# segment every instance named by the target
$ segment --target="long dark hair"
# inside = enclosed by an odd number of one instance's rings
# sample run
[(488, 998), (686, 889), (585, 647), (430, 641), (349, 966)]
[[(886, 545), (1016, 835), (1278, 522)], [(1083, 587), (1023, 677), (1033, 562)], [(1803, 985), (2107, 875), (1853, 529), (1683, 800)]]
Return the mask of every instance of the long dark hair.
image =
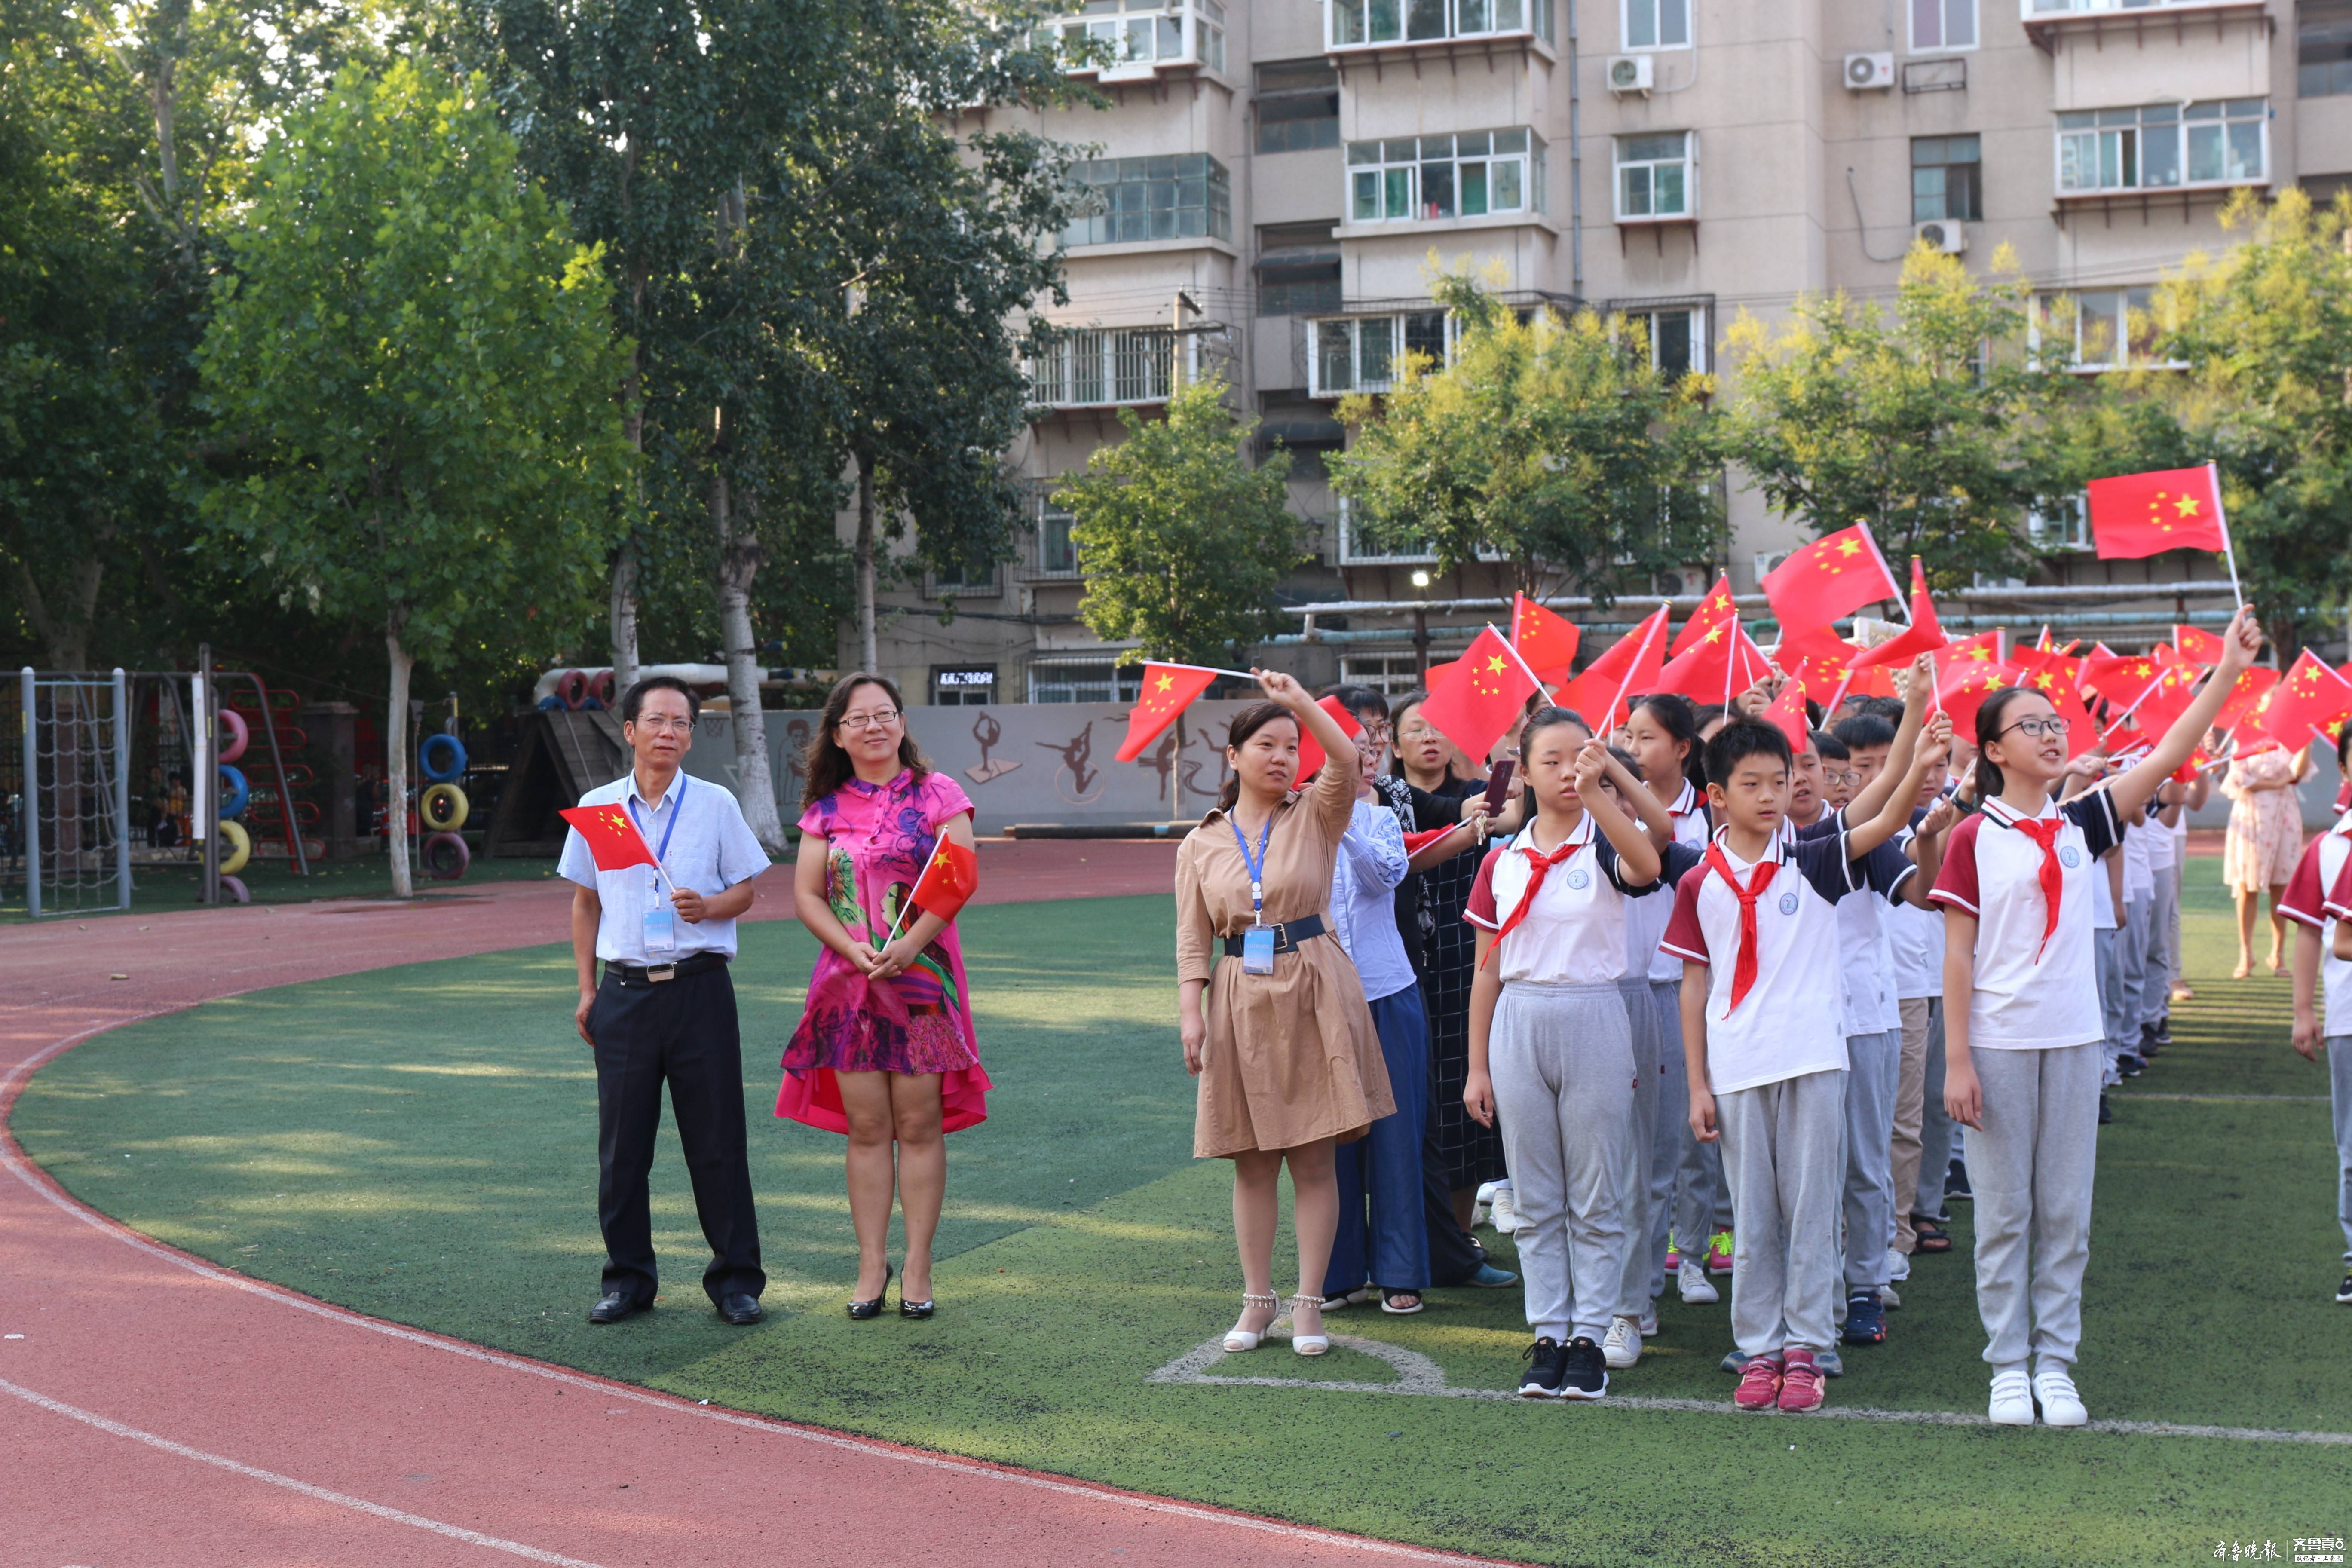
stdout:
[(1685, 747), (1683, 770), (1685, 779), (1704, 797), (1706, 783), (1703, 744), (1698, 736), (1699, 722), (1695, 707), (1687, 698), (1676, 693), (1654, 693), (1641, 697), (1632, 705), (1635, 710), (1647, 710), (1666, 731), (1672, 741)]
[(2024, 686), (2002, 689), (1987, 696), (1976, 711), (1975, 731), (1978, 752), (1974, 787), (1975, 798), (1980, 802), (2002, 794), (2006, 785), (1998, 766), (1985, 753), (1985, 747), (2000, 737), (2006, 726), (2002, 716), (2018, 700), (2035, 693)]
[[(1230, 723), (1226, 748), (1237, 752), (1256, 731), (1276, 720), (1286, 720), (1297, 724), (1298, 720), (1287, 708), (1268, 700), (1252, 704), (1236, 714)], [(1217, 809), (1230, 814), (1237, 803), (1240, 788), (1238, 771), (1229, 771), (1219, 794)]]
[[(843, 678), (831, 689), (804, 753), (805, 782), (803, 804), (811, 804), (830, 795), (855, 775), (855, 767), (846, 752), (834, 738), (856, 688), (871, 685), (886, 691), (904, 727), (907, 710), (897, 685), (885, 676), (857, 671)], [(900, 764), (913, 773), (913, 783), (919, 784), (929, 770), (908, 728), (903, 728), (898, 753)]]

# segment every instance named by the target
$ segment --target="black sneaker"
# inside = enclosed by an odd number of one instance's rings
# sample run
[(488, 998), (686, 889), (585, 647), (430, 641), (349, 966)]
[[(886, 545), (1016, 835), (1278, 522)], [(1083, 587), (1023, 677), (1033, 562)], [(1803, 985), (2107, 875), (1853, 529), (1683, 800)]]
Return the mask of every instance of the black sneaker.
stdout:
[(1589, 1337), (1578, 1336), (1570, 1342), (1564, 1353), (1564, 1374), (1557, 1396), (1574, 1400), (1597, 1400), (1606, 1394), (1608, 1378), (1602, 1348)]
[(1847, 1299), (1847, 1316), (1841, 1331), (1841, 1337), (1845, 1343), (1858, 1345), (1884, 1343), (1887, 1337), (1886, 1320), (1884, 1307), (1875, 1290), (1853, 1292)]
[(1522, 1357), (1530, 1363), (1528, 1372), (1523, 1374), (1517, 1392), (1523, 1398), (1561, 1398), (1568, 1351), (1556, 1341), (1547, 1336), (1537, 1339)]
[(2110, 1106), (2107, 1094), (2103, 1090), (2099, 1097), (2098, 1124), (2102, 1126), (2109, 1124), (2114, 1121), (2114, 1114)]
[(2141, 1076), (2145, 1064), (2141, 1058), (2130, 1051), (2118, 1054), (2116, 1066), (2120, 1075), (2127, 1079)]
[(2347, 1267), (2347, 1275), (2339, 1286), (2335, 1298), (2338, 1304), (2352, 1305), (2352, 1267)]
[(1956, 1157), (1950, 1162), (1945, 1182), (1944, 1191), (1947, 1198), (1963, 1201), (1971, 1201), (1973, 1196), (1963, 1160)]
[(2169, 1028), (2169, 1016), (2168, 1013), (2159, 1017), (2153, 1028), (2152, 1039), (2159, 1046), (2168, 1046), (2173, 1042)]

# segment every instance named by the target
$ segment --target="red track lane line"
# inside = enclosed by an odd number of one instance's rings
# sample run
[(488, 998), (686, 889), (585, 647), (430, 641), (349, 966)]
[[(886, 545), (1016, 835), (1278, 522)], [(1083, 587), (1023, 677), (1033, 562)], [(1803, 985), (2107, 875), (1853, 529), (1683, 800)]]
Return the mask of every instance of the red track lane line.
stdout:
[(54, 1399), (2, 1378), (0, 1391), (47, 1411), (181, 1458), (286, 1489), (318, 1500), (532, 1561), (565, 1568), (601, 1568), (598, 1564), (467, 1529), (336, 1491), (183, 1444)]

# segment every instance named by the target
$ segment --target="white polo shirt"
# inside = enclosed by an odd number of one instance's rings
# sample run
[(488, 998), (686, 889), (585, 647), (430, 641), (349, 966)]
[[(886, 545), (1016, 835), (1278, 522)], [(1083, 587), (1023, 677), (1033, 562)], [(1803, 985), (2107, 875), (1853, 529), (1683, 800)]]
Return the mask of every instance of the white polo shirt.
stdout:
[(2059, 919), (2044, 947), (2046, 905), (2039, 882), (2042, 849), (2026, 833), (2012, 826), (2018, 814), (1996, 797), (1954, 828), (1931, 899), (1978, 919), (1969, 1032), (1971, 1049), (2054, 1049), (2104, 1039), (2105, 1023), (2096, 979), (2092, 878), (2105, 875), (2096, 858), (2118, 841), (2121, 830), (2108, 792), (2100, 788), (2060, 804), (2045, 800), (2040, 819), (2063, 821), (2053, 844), (2062, 873)]
[[(1660, 888), (1657, 882), (1627, 886), (1616, 851), (1586, 814), (1560, 847), (1570, 851), (1549, 869), (1524, 919), (1503, 939), (1492, 959), (1502, 981), (1570, 984), (1612, 984), (1627, 973), (1625, 939), (1627, 894), (1645, 895)], [(1537, 862), (1548, 857), (1535, 846), (1532, 826), (1489, 851), (1481, 864), (1466, 902), (1464, 919), (1483, 930), (1498, 931), (1524, 900)]]
[[(681, 769), (657, 801), (646, 802), (637, 792), (635, 769), (619, 779), (584, 794), (577, 804), (583, 806), (618, 805), (630, 811), (648, 846), (663, 858), (670, 884), (709, 896), (761, 874), (772, 863), (745, 820), (736, 797), (723, 786), (689, 778)], [(645, 915), (653, 909), (668, 907), (669, 884), (658, 888), (652, 868), (640, 865), (615, 871), (599, 871), (585, 841), (575, 827), (569, 832), (558, 868), (561, 876), (597, 891), (601, 906), (595, 953), (599, 960), (636, 965), (678, 960), (707, 951), (732, 958), (737, 951), (736, 921), (706, 919), (696, 924), (674, 918), (675, 952), (650, 955), (644, 944)]]
[[(1664, 897), (1636, 899), (1627, 905), (1627, 974), (1664, 983), (1679, 983), (1682, 961), (1663, 952), (1659, 945), (1673, 908), (1671, 887)], [(1667, 808), (1674, 827), (1674, 840), (1702, 853), (1709, 841), (1710, 825), (1703, 798), (1685, 778), (1677, 799)]]
[(2278, 909), (2283, 916), (2319, 930), (2322, 947), (2322, 1032), (2328, 1037), (2352, 1034), (2352, 963), (2335, 957), (2333, 944), (2336, 921), (2352, 916), (2352, 879), (2347, 879), (2347, 868), (2352, 866), (2352, 813), (2346, 813), (2331, 828), (2306, 846)]
[[(1849, 860), (1845, 834), (1834, 832), (1798, 841), (1777, 837), (1767, 857), (1780, 865), (1757, 903), (1757, 960), (1754, 983), (1736, 1009), (1731, 1006), (1741, 928), (1739, 897), (1711, 866), (1704, 863), (1682, 877), (1662, 947), (1679, 959), (1709, 966), (1706, 1060), (1713, 1092), (1721, 1095), (1848, 1065), (1839, 988), (1828, 982), (1838, 939), (1834, 900), (1865, 885), (1864, 868)], [(1743, 885), (1749, 883), (1754, 867), (1731, 853), (1718, 834), (1716, 844)]]
[(2124, 824), (2122, 841), (2124, 900), (2127, 906), (2153, 899), (2154, 889), (2150, 854), (2151, 843), (2154, 836), (2145, 825), (2137, 823)]

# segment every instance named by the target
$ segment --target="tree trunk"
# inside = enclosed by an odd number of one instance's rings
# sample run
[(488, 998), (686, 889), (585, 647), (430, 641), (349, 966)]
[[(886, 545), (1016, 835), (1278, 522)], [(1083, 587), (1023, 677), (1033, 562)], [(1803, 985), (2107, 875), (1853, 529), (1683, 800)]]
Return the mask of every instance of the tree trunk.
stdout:
[(614, 699), (616, 703), (637, 680), (639, 672), (637, 563), (634, 542), (625, 542), (615, 553), (612, 566), (610, 592), (610, 631)]
[(857, 455), (858, 467), (857, 519), (855, 555), (859, 643), (859, 668), (866, 673), (879, 673), (876, 596), (874, 495), (871, 456), (862, 452)]
[(750, 612), (751, 592), (764, 554), (754, 530), (737, 528), (724, 462), (728, 443), (728, 418), (724, 407), (714, 411), (714, 437), (709, 505), (719, 548), (717, 589), (733, 732), (737, 794), (750, 828), (769, 854), (781, 856), (789, 846), (778, 811), (767, 750), (760, 689), (761, 671), (756, 661), (758, 649)]
[(408, 731), (410, 683), (415, 658), (404, 650), (400, 637), (403, 618), (396, 610), (388, 619), (385, 637), (390, 667), (389, 708), (385, 730), (386, 832), (393, 895), (403, 900), (414, 896), (406, 826), (410, 743)]

